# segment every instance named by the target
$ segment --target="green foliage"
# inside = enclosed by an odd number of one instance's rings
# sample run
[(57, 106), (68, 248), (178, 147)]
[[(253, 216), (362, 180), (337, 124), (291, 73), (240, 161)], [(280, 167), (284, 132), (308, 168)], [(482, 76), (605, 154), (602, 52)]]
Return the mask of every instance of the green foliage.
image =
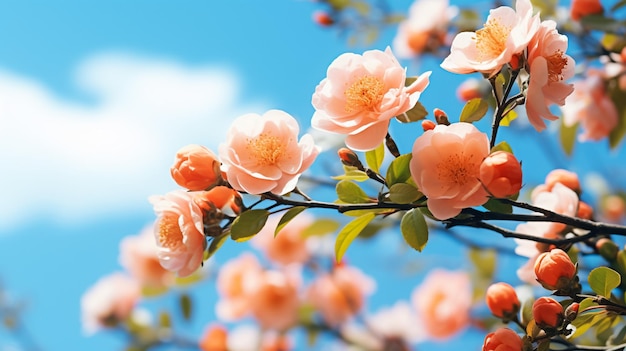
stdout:
[(609, 143), (611, 148), (616, 148), (626, 133), (626, 91), (621, 90), (617, 81), (614, 79), (609, 81), (607, 88), (608, 95), (610, 96), (618, 112), (618, 122), (617, 126), (613, 129), (609, 135)]
[(365, 203), (370, 203), (371, 201), (370, 197), (355, 183), (347, 180), (343, 180), (338, 182), (336, 186), (336, 192), (339, 200), (344, 203), (354, 204)]
[(299, 214), (305, 210), (306, 210), (306, 207), (302, 206), (298, 206), (290, 209), (282, 216), (274, 232), (274, 236), (277, 236), (280, 231), (294, 218)]
[(596, 30), (610, 33), (619, 34), (623, 29), (624, 25), (624, 21), (619, 21), (609, 17), (599, 14), (597, 15), (588, 15), (581, 18), (581, 22), (582, 26), (592, 30)]
[(340, 223), (334, 220), (323, 218), (316, 220), (308, 227), (302, 231), (301, 235), (302, 237), (319, 236), (324, 235), (335, 232), (339, 227)]
[(351, 168), (353, 169), (346, 170), (346, 173), (342, 175), (332, 177), (333, 179), (338, 180), (351, 180), (361, 182), (365, 181), (371, 178), (363, 171), (358, 170), (353, 167)]
[(375, 218), (376, 214), (371, 212), (370, 212), (354, 219), (341, 229), (337, 236), (335, 247), (335, 256), (337, 262), (341, 262), (343, 256), (348, 248), (352, 242), (371, 221)]
[(509, 214), (513, 213), (513, 208), (511, 204), (508, 204), (501, 201), (495, 198), (490, 198), (486, 203), (482, 205), (484, 208), (490, 211), (498, 213), (505, 213)]
[(419, 192), (415, 186), (405, 183), (396, 183), (391, 186), (389, 190), (389, 199), (395, 203), (404, 204), (409, 204), (419, 199), (424, 195), (420, 192)]
[(504, 115), (500, 122), (500, 126), (504, 126), (508, 127), (512, 121), (516, 119), (518, 116), (518, 115), (514, 110), (510, 110), (510, 111), (505, 114), (507, 115)]
[(491, 148), (490, 152), (493, 153), (497, 151), (503, 151), (511, 153), (513, 153), (513, 151), (511, 147), (506, 141), (503, 141), (495, 145)]
[(168, 329), (172, 327), (172, 322), (170, 314), (166, 311), (161, 311), (159, 314), (158, 322), (159, 320), (159, 326), (164, 328), (168, 328)]
[(411, 209), (405, 213), (401, 221), (400, 228), (404, 239), (409, 246), (416, 250), (422, 252), (428, 241), (428, 227), (423, 214), (418, 209)]
[(259, 232), (265, 224), (269, 215), (269, 211), (262, 209), (252, 209), (254, 210), (249, 210), (242, 213), (233, 221), (231, 228), (231, 238), (236, 241), (239, 242), (247, 241)]
[(570, 156), (573, 152), (574, 147), (576, 139), (576, 134), (578, 127), (578, 122), (572, 126), (565, 126), (563, 117), (561, 120), (559, 133), (559, 137), (561, 145), (566, 155)]
[(193, 306), (191, 298), (188, 294), (183, 293), (179, 297), (179, 307), (184, 320), (189, 321), (191, 318), (192, 314)]
[(460, 115), (460, 121), (470, 123), (478, 121), (482, 119), (488, 111), (489, 107), (488, 103), (484, 99), (478, 98), (474, 98), (467, 102), (464, 107)]
[(385, 152), (384, 145), (384, 141), (376, 148), (365, 153), (365, 157), (367, 166), (373, 171), (378, 173), (382, 164), (384, 157)]
[(389, 187), (397, 183), (404, 183), (408, 181), (411, 177), (409, 166), (412, 156), (411, 152), (400, 156), (393, 160), (389, 166), (387, 170), (386, 177), (386, 182)]
[(612, 290), (620, 285), (621, 279), (619, 273), (607, 267), (597, 267), (590, 272), (588, 277), (588, 281), (591, 288), (597, 294), (605, 297), (610, 298)]
[(400, 123), (409, 123), (419, 121), (424, 119), (428, 114), (428, 112), (424, 106), (418, 101), (414, 106), (414, 107), (402, 114), (395, 117)]
[(468, 254), (469, 258), (473, 265), (476, 270), (478, 277), (487, 281), (492, 281), (494, 276), (496, 264), (496, 259), (497, 255), (495, 250), (487, 250), (483, 249), (471, 248)]
[(205, 257), (204, 255), (203, 261), (205, 261), (212, 257), (223, 244), (229, 236), (226, 232), (222, 235), (217, 237), (212, 238), (210, 242), (210, 244), (207, 251), (205, 253)]

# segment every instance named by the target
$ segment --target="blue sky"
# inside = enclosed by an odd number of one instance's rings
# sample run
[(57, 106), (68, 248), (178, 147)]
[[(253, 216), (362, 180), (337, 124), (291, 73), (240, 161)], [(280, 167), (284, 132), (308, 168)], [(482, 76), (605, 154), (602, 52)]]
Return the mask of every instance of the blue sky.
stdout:
[[(279, 108), (297, 116), (306, 130), (313, 110), (309, 99), (333, 58), (346, 51), (362, 52), (364, 47), (347, 48), (346, 41), (331, 30), (320, 28), (310, 18), (317, 5), (307, 1), (189, 1), (176, 3), (164, 0), (52, 1), (36, 0), (25, 2), (0, 0), (0, 153), (2, 177), (0, 189), (0, 281), (14, 298), (26, 301), (25, 321), (36, 342), (46, 350), (118, 350), (121, 339), (110, 335), (83, 336), (80, 323), (79, 298), (101, 276), (120, 269), (117, 259), (119, 239), (137, 232), (155, 218), (146, 197), (175, 189), (168, 170), (177, 149), (189, 143), (201, 143), (215, 149), (232, 119), (244, 113)], [(521, 153), (527, 184), (540, 183), (550, 167), (550, 157), (536, 157), (551, 149), (558, 158), (562, 157), (549, 132), (537, 138), (522, 124), (502, 132), (501, 138), (514, 137), (513, 148)], [(450, 88), (464, 79), (441, 70), (434, 61), (425, 60), (421, 66), (405, 61), (410, 76), (432, 68), (431, 85), (420, 100), (429, 109), (442, 106), (452, 117), (461, 107)], [(609, 154), (605, 143), (578, 146), (571, 164), (558, 165), (581, 171), (600, 165), (602, 174), (626, 172), (608, 160), (623, 159), (623, 154)], [(443, 238), (421, 257), (451, 269), (463, 265), (462, 257), (449, 258), (439, 255), (452, 244)], [(420, 279), (412, 277), (391, 290), (382, 290), (372, 305), (381, 305), (408, 292)], [(216, 294), (207, 287), (193, 292), (200, 311), (211, 310)], [(393, 126), (406, 153), (420, 126)], [(387, 29), (372, 47), (382, 49), (390, 44), (396, 29)], [(199, 317), (183, 330), (190, 335), (198, 335), (206, 321)], [(11, 350), (12, 339), (0, 333), (0, 350)], [(367, 247), (364, 255), (351, 258), (367, 272)], [(410, 0), (392, 1), (395, 9), (407, 10)], [(397, 238), (383, 240), (384, 245), (397, 246)], [(163, 301), (164, 307), (171, 307), (172, 301)], [(392, 253), (383, 261), (390, 265)], [(597, 152), (606, 156), (591, 158)]]

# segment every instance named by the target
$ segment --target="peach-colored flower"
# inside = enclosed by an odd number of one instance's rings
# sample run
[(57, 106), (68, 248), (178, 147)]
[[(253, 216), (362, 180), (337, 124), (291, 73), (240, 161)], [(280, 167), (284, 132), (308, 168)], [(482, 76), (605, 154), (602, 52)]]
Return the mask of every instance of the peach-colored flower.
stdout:
[(616, 195), (609, 195), (602, 198), (601, 203), (602, 214), (608, 221), (613, 222), (619, 222), (623, 217), (626, 213), (626, 203), (623, 197)]
[(342, 266), (338, 266), (329, 274), (321, 275), (312, 283), (307, 292), (307, 298), (310, 302), (321, 314), (324, 320), (330, 325), (335, 326), (346, 322), (363, 308), (366, 296), (373, 292), (376, 283), (370, 278), (354, 267)]
[(569, 171), (564, 169), (554, 169), (548, 173), (545, 179), (546, 189), (539, 188), (533, 191), (532, 196), (534, 202), (537, 195), (544, 191), (551, 191), (558, 182), (565, 186), (577, 193), (580, 193), (581, 191), (580, 183), (578, 175), (574, 172)]
[(120, 253), (119, 260), (121, 265), (143, 286), (158, 288), (166, 287), (172, 284), (174, 276), (173, 273), (167, 270), (161, 265), (157, 252), (158, 249), (155, 241), (154, 232), (154, 225), (149, 225), (142, 230), (139, 235), (125, 237), (120, 243)]
[(560, 249), (552, 249), (551, 251), (540, 254), (535, 262), (534, 269), (537, 279), (546, 289), (553, 290), (558, 290), (568, 288), (576, 275), (576, 267), (572, 262), (566, 252)]
[(514, 315), (518, 312), (521, 305), (515, 290), (511, 285), (503, 282), (499, 282), (489, 286), (486, 292), (486, 304), (494, 316), (501, 318), (506, 316), (510, 317)]
[(178, 274), (182, 277), (194, 273), (201, 265), (206, 244), (203, 228), (203, 212), (193, 197), (205, 192), (188, 192), (181, 190), (175, 190), (163, 196), (150, 196), (150, 201), (153, 205), (157, 218), (154, 232), (157, 245), (157, 254), (163, 267)]
[(216, 306), (216, 313), (219, 318), (228, 321), (236, 320), (245, 317), (250, 311), (250, 295), (256, 288), (253, 284), (257, 281), (252, 277), (263, 274), (263, 270), (260, 264), (253, 254), (245, 253), (240, 256), (227, 262), (219, 271), (216, 284), (217, 290), (221, 297)]
[(300, 285), (300, 276), (295, 274), (293, 270), (289, 272), (277, 271), (269, 270), (250, 278), (253, 280), (252, 285), (256, 288), (249, 294), (250, 309), (252, 315), (263, 329), (268, 329), (280, 331), (284, 331), (296, 324), (298, 317), (298, 309), (300, 305), (300, 298), (298, 292)]
[(528, 120), (538, 132), (546, 128), (542, 117), (552, 121), (559, 118), (549, 111), (549, 104), (565, 105), (565, 98), (574, 91), (573, 85), (564, 82), (574, 75), (575, 64), (573, 59), (565, 54), (568, 44), (567, 37), (558, 33), (555, 21), (548, 20), (543, 22), (528, 46), (528, 63), (530, 76), (525, 103)]
[(141, 292), (139, 284), (133, 279), (122, 273), (114, 273), (100, 279), (91, 287), (84, 294), (81, 299), (82, 321), (84, 330), (89, 333), (93, 333), (99, 329), (116, 326), (118, 323), (127, 319), (140, 298)]
[(517, 194), (521, 188), (522, 184), (522, 172), (520, 163), (513, 154), (503, 151), (496, 151), (485, 158), (480, 167), (480, 172), (479, 179), (491, 195), (498, 198), (502, 198)]
[(219, 146), (219, 155), (222, 162), (222, 169), (226, 174), (228, 181), (234, 189), (252, 194), (261, 194), (267, 192), (281, 195), (293, 191), (300, 176), (313, 162), (320, 151), (309, 134), (305, 134), (298, 142), (299, 127), (295, 118), (285, 112), (278, 110), (270, 110), (261, 116), (257, 114), (248, 114), (238, 117), (233, 123), (227, 134), (227, 141)]
[(463, 208), (481, 205), (487, 201), (487, 194), (479, 180), (479, 174), (481, 162), (489, 153), (489, 142), (486, 135), (470, 123), (453, 123), (449, 126), (439, 125), (418, 137), (413, 146), (410, 168), (411, 174), (419, 190), (428, 197), (428, 208), (436, 218), (443, 220), (454, 217), (460, 213)]
[(446, 39), (449, 22), (458, 12), (457, 7), (449, 7), (449, 0), (415, 0), (409, 10), (408, 18), (399, 24), (398, 31), (393, 41), (393, 48), (398, 58), (413, 58), (424, 52), (436, 52), (438, 48), (444, 44)]
[[(603, 55), (599, 57), (599, 60), (602, 65), (602, 76), (606, 79), (617, 79), (618, 84), (616, 85), (622, 90), (626, 90), (626, 47), (623, 47), (620, 53), (612, 52), (607, 55)], [(590, 73), (595, 73), (595, 70), (590, 69), (587, 75), (590, 76), (589, 72)]]
[(216, 156), (212, 151), (201, 145), (191, 144), (180, 149), (177, 153), (174, 165), (170, 169), (171, 175), (177, 184), (189, 190), (203, 190), (216, 183), (221, 176), (219, 168), (220, 164)]
[(199, 341), (199, 347), (201, 351), (226, 351), (228, 350), (227, 346), (228, 332), (226, 328), (220, 325), (212, 324), (207, 327), (203, 333)]
[(502, 66), (510, 62), (514, 56), (523, 52), (539, 27), (540, 22), (539, 15), (533, 16), (533, 9), (530, 0), (517, 0), (515, 9), (504, 6), (491, 10), (483, 28), (473, 32), (464, 32), (457, 34), (452, 43), (450, 55), (442, 62), (441, 67), (451, 72), (462, 74), (477, 72), (493, 76), (501, 70)]
[(532, 310), (533, 314), (533, 318), (538, 326), (542, 328), (556, 328), (563, 322), (564, 316), (564, 311), (562, 305), (554, 299), (549, 297), (539, 297), (533, 304)]
[(572, 20), (579, 21), (583, 17), (594, 14), (602, 14), (604, 11), (604, 9), (600, 1), (601, 0), (572, 0), (570, 7), (570, 12)]
[(280, 215), (270, 216), (263, 228), (251, 241), (252, 245), (259, 249), (272, 261), (281, 265), (287, 265), (293, 263), (304, 263), (309, 259), (310, 253), (307, 247), (307, 241), (302, 235), (303, 231), (313, 223), (313, 218), (306, 213), (301, 213), (284, 227), (274, 237), (274, 232), (280, 220)]
[(316, 111), (312, 118), (312, 126), (317, 129), (347, 135), (345, 142), (351, 149), (362, 151), (374, 149), (383, 142), (386, 136), (390, 119), (406, 112), (414, 106), (429, 83), (430, 72), (423, 73), (409, 86), (405, 87), (406, 73), (388, 47), (384, 52), (379, 50), (366, 51), (361, 55), (350, 53), (345, 53), (336, 58), (327, 69), (327, 76), (318, 84), (312, 98), (312, 103)]
[(519, 335), (512, 330), (508, 328), (500, 328), (494, 332), (489, 334), (485, 338), (482, 350), (485, 351), (523, 351), (523, 342)]
[(472, 303), (472, 295), (469, 275), (464, 272), (456, 272), (441, 270), (435, 270), (430, 272), (421, 285), (415, 289), (412, 295), (412, 301), (417, 310), (419, 316), (423, 322), (426, 333), (431, 337), (435, 339), (444, 339), (450, 337), (466, 327), (470, 321), (470, 316), (469, 314)]
[(585, 80), (574, 82), (574, 92), (565, 100), (565, 104), (561, 108), (563, 115), (565, 126), (574, 126), (577, 122), (581, 124), (583, 132), (578, 136), (578, 140), (582, 142), (591, 140), (598, 141), (608, 136), (618, 123), (618, 112), (614, 103), (605, 91), (603, 79), (597, 74), (588, 74)]
[(477, 98), (481, 98), (486, 97), (491, 93), (491, 88), (488, 82), (483, 79), (469, 78), (462, 83), (457, 87), (456, 93), (457, 97), (460, 101), (467, 102), (472, 99)]

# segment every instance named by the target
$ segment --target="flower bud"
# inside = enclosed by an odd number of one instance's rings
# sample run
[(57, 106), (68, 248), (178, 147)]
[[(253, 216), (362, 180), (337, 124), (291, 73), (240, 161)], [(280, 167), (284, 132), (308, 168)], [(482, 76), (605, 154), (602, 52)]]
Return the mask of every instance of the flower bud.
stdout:
[(567, 307), (564, 313), (565, 317), (565, 319), (568, 323), (574, 321), (576, 318), (578, 314), (579, 308), (579, 303), (574, 302)]
[(566, 252), (560, 249), (553, 249), (549, 252), (545, 252), (539, 255), (535, 263), (534, 269), (537, 279), (543, 287), (549, 290), (567, 290), (575, 283), (576, 268), (569, 257)]
[(523, 351), (523, 342), (519, 335), (512, 330), (508, 328), (501, 328), (489, 334), (485, 338), (482, 349), (484, 351)]
[(593, 215), (593, 209), (590, 205), (580, 200), (578, 204), (577, 217), (584, 219), (591, 219)]
[(581, 190), (579, 179), (577, 174), (563, 169), (555, 169), (546, 176), (545, 183), (549, 191), (553, 188), (556, 183), (561, 183), (575, 192), (580, 194)]
[(364, 167), (363, 166), (356, 153), (353, 151), (347, 148), (340, 148), (338, 151), (338, 155), (341, 161), (344, 165), (349, 166), (356, 167), (360, 169)]
[(424, 132), (430, 130), (434, 129), (436, 126), (436, 125), (433, 121), (429, 120), (423, 120), (421, 124), (424, 131)]
[(442, 110), (438, 108), (435, 108), (433, 112), (437, 124), (442, 125), (450, 125), (450, 123), (447, 114)]
[(182, 148), (177, 152), (175, 162), (170, 171), (172, 177), (178, 185), (192, 191), (204, 190), (217, 183), (221, 176), (219, 169), (219, 162), (215, 154), (204, 146), (192, 144)]
[(486, 304), (495, 317), (510, 319), (519, 311), (520, 303), (515, 290), (511, 285), (503, 282), (501, 282), (490, 285), (486, 292)]
[(596, 243), (596, 248), (602, 257), (608, 261), (608, 262), (612, 262), (616, 260), (619, 251), (619, 247), (611, 240), (607, 238), (600, 238)]
[(532, 310), (533, 314), (533, 318), (538, 326), (543, 329), (548, 328), (556, 328), (560, 326), (564, 319), (564, 313), (562, 305), (559, 302), (552, 298), (546, 297), (541, 297), (534, 302)]
[(594, 14), (603, 14), (604, 10), (600, 0), (573, 0), (571, 3), (570, 12), (572, 20), (579, 21), (583, 17)]
[(332, 25), (336, 22), (334, 20), (327, 12), (323, 11), (317, 11), (313, 13), (313, 19), (318, 25), (326, 27)]
[(467, 102), (472, 99), (476, 98), (480, 98), (483, 96), (483, 92), (481, 89), (481, 81), (475, 78), (471, 78), (466, 80), (457, 88), (456, 93), (458, 99), (464, 102)]
[(513, 154), (505, 151), (496, 151), (485, 158), (480, 167), (479, 179), (491, 195), (498, 198), (503, 198), (517, 194), (522, 186), (522, 172), (520, 163)]

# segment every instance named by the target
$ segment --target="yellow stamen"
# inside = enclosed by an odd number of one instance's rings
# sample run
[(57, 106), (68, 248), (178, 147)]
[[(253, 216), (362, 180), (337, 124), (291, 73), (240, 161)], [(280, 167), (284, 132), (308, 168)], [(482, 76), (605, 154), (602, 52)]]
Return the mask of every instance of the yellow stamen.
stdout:
[(345, 108), (347, 112), (360, 111), (365, 110), (374, 111), (381, 101), (384, 95), (384, 83), (379, 78), (371, 76), (364, 76), (347, 88), (344, 93), (346, 100)]
[(473, 154), (466, 155), (463, 153), (451, 155), (444, 159), (437, 165), (438, 177), (443, 183), (452, 183), (463, 187), (465, 184), (478, 178), (478, 175), (480, 167), (480, 160)]
[(476, 47), (479, 52), (479, 59), (485, 60), (494, 58), (501, 54), (504, 50), (506, 45), (506, 41), (510, 33), (510, 29), (499, 23), (498, 19), (490, 19), (484, 26), (484, 28), (476, 31)]
[(262, 165), (264, 166), (277, 164), (285, 152), (285, 144), (282, 139), (262, 132), (258, 137), (252, 139), (248, 139), (247, 144), (247, 148), (257, 161), (257, 165)]
[(183, 237), (182, 232), (178, 223), (178, 216), (174, 214), (170, 213), (166, 213), (162, 218), (159, 223), (159, 242), (161, 246), (169, 248), (174, 249), (182, 245)]
[(561, 50), (557, 50), (555, 53), (550, 56), (546, 57), (548, 68), (548, 74), (550, 82), (555, 82), (563, 80), (563, 76), (562, 73), (563, 69), (567, 64), (567, 59)]

